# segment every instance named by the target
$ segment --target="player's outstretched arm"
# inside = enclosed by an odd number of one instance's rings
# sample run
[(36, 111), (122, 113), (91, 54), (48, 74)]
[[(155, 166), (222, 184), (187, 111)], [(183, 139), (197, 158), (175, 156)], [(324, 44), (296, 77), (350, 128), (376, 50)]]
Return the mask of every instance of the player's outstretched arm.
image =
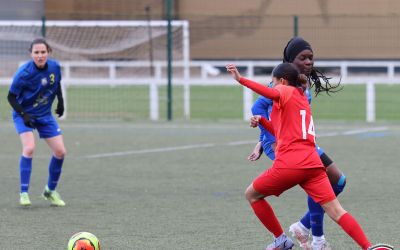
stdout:
[(235, 65), (229, 63), (226, 67), (227, 71), (231, 74), (232, 77), (242, 85), (247, 87), (251, 89), (255, 92), (263, 96), (276, 101), (279, 100), (280, 94), (278, 90), (271, 88), (269, 88), (259, 83), (252, 81), (241, 76), (237, 69)]
[(226, 67), (227, 70), (236, 81), (240, 82), (240, 78), (242, 77), (234, 64), (228, 64)]

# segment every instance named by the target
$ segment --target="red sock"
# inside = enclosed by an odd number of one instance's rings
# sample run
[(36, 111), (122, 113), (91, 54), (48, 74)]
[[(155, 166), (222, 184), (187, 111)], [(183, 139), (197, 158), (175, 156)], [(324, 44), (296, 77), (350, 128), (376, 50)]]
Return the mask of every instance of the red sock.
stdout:
[(274, 213), (272, 207), (268, 204), (266, 200), (262, 199), (255, 202), (251, 203), (251, 207), (253, 208), (254, 212), (258, 218), (262, 223), (276, 238), (283, 234), (283, 230), (277, 218)]
[(366, 249), (371, 246), (371, 244), (363, 231), (361, 227), (355, 219), (350, 213), (345, 213), (345, 214), (341, 216), (339, 220), (337, 222), (343, 229), (353, 240), (357, 242), (357, 243), (362, 249)]

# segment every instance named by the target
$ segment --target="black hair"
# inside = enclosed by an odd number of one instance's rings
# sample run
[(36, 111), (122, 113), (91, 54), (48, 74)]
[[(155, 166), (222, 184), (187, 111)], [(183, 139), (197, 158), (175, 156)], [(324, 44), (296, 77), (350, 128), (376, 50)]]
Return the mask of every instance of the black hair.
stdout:
[(294, 64), (290, 63), (281, 63), (273, 69), (272, 74), (272, 76), (279, 79), (282, 78), (288, 81), (288, 82), (290, 86), (299, 87), (303, 87), (304, 84), (307, 83), (307, 78), (304, 74), (300, 74), (298, 70)]
[(32, 52), (33, 46), (36, 44), (44, 44), (46, 46), (47, 50), (48, 53), (52, 52), (52, 48), (50, 46), (44, 38), (38, 38), (34, 39), (30, 45), (29, 52), (33, 53)]
[[(307, 76), (310, 83), (310, 88), (314, 87), (315, 96), (322, 92), (324, 92), (330, 95), (330, 93), (335, 93), (343, 89), (340, 85), (340, 80), (337, 85), (333, 85), (328, 81), (332, 78), (326, 76), (320, 71), (317, 68), (313, 67), (309, 75)], [(301, 37), (294, 37), (289, 40), (283, 52), (283, 62), (293, 63), (298, 54), (304, 50), (308, 50), (313, 51), (311, 45)], [(322, 83), (321, 81), (322, 78)]]

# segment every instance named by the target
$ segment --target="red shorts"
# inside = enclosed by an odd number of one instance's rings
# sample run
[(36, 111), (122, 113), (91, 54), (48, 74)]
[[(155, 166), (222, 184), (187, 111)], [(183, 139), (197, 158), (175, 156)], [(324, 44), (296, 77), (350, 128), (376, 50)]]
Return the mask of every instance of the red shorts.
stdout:
[(273, 195), (278, 196), (282, 193), (298, 184), (303, 188), (308, 195), (317, 203), (322, 204), (334, 200), (336, 197), (327, 176), (325, 168), (321, 167), (315, 168), (309, 168), (305, 169), (301, 168), (283, 168), (271, 167), (258, 176), (253, 182), (253, 188), (259, 193), (268, 196)]

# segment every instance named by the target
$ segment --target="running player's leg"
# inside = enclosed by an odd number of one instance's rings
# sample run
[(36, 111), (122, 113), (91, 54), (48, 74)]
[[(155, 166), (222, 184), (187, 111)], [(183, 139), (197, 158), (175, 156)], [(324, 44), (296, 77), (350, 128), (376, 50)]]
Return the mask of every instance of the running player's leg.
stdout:
[[(328, 244), (325, 238), (323, 229), (324, 221), (324, 212), (323, 208), (310, 197), (308, 197), (308, 204), (310, 212), (310, 222), (312, 234), (312, 247), (316, 249), (328, 248)], [(329, 180), (335, 194), (337, 196), (342, 192), (346, 183), (345, 177), (333, 161), (325, 153), (322, 148), (318, 147), (318, 151), (321, 160), (326, 169)]]
[(292, 169), (271, 167), (256, 178), (246, 191), (246, 198), (249, 202), (255, 214), (266, 228), (273, 234), (275, 238), (274, 242), (267, 247), (267, 249), (291, 249), (294, 245), (291, 239), (286, 236), (272, 208), (264, 198), (271, 195), (279, 196), (283, 192), (298, 184), (298, 183), (302, 181), (297, 169)]
[(312, 197), (314, 201), (318, 202), (329, 216), (342, 227), (345, 232), (360, 246), (364, 249), (366, 249), (371, 246), (369, 241), (362, 229), (356, 220), (348, 213), (342, 208), (340, 204), (336, 198), (332, 188), (330, 184), (325, 171), (321, 169), (315, 169), (314, 171), (310, 170), (308, 173), (308, 180), (301, 184), (302, 188)]
[(291, 249), (294, 245), (293, 241), (285, 235), (284, 231), (275, 214), (272, 208), (268, 202), (264, 199), (265, 195), (261, 194), (253, 188), (253, 184), (251, 184), (246, 190), (245, 194), (246, 198), (249, 202), (255, 214), (261, 222), (266, 228), (266, 229), (274, 235), (274, 241), (266, 247), (266, 250), (271, 250), (276, 249), (287, 250)]
[(338, 200), (334, 198), (334, 200), (321, 204), (327, 214), (336, 222), (340, 225), (345, 232), (359, 245), (362, 249), (367, 250), (371, 245), (363, 230), (359, 224), (356, 220), (351, 214), (344, 210)]
[[(323, 228), (324, 211), (321, 206), (317, 203), (309, 196), (307, 198), (309, 211), (306, 212), (299, 222), (294, 223), (290, 226), (289, 230), (292, 234), (298, 241), (300, 245), (303, 249), (309, 249), (310, 247), (308, 243), (310, 228), (312, 233), (313, 238), (312, 238), (314, 246), (320, 246), (328, 244), (325, 239), (324, 235)], [(317, 146), (317, 151), (324, 166), (326, 167), (329, 179), (336, 196), (343, 191), (346, 182), (345, 177), (342, 173), (337, 167), (335, 163), (326, 155), (323, 149)]]
[(246, 190), (245, 195), (246, 198), (249, 202), (255, 214), (264, 226), (277, 238), (282, 235), (284, 231), (277, 218), (272, 208), (268, 202), (264, 199), (266, 196), (257, 192), (254, 188), (252, 182)]

